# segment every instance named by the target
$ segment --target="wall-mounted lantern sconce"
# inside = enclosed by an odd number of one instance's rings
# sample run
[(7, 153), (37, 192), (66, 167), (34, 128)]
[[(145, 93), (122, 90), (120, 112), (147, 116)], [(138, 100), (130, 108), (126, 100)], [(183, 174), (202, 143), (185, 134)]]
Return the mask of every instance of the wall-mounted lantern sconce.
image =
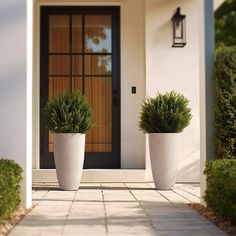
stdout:
[(172, 20), (173, 26), (173, 43), (172, 47), (184, 47), (186, 44), (186, 15), (182, 15), (181, 12), (181, 11), (179, 6), (176, 11), (171, 20)]

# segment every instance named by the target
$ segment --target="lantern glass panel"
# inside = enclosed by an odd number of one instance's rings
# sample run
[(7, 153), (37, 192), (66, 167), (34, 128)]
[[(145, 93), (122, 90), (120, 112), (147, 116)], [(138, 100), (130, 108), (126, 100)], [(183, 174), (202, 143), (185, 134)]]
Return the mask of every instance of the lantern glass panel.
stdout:
[(174, 26), (175, 30), (174, 35), (175, 33), (174, 37), (177, 38), (183, 38), (183, 22), (180, 22), (176, 21), (175, 23), (174, 21), (175, 27)]
[(185, 18), (180, 19), (182, 20), (177, 20), (173, 21), (173, 45), (171, 46), (176, 47), (184, 47), (186, 44), (186, 23)]

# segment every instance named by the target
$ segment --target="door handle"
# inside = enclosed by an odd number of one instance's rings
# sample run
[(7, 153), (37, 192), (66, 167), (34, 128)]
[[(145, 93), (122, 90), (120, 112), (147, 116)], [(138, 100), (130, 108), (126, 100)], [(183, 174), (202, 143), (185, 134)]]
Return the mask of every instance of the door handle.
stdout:
[(117, 105), (117, 98), (118, 97), (114, 96), (113, 101), (114, 106), (116, 107)]

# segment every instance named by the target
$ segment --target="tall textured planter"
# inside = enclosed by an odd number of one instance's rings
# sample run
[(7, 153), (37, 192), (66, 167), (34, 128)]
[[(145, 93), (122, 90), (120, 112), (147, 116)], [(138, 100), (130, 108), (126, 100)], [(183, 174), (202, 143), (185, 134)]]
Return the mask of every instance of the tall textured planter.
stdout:
[(79, 186), (82, 174), (84, 160), (85, 144), (85, 134), (75, 133), (54, 133), (54, 156), (58, 181), (61, 189), (64, 190), (75, 190), (79, 188)]
[(179, 135), (181, 134), (175, 133), (149, 133), (149, 140), (150, 158), (151, 164), (154, 183), (157, 189), (168, 190), (173, 189), (176, 181), (176, 177), (178, 173), (178, 169), (179, 143)]

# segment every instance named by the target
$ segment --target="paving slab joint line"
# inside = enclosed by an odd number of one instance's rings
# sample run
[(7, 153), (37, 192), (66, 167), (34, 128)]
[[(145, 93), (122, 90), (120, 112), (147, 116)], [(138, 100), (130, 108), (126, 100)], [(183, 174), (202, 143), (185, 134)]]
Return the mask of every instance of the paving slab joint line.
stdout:
[[(164, 198), (171, 204), (174, 206), (175, 205), (169, 198), (162, 194), (163, 193), (158, 192), (157, 188), (156, 190), (154, 190), (156, 193), (160, 195)], [(147, 183), (149, 187), (154, 188), (148, 183)]]
[[(174, 190), (170, 190), (181, 197), (186, 200), (190, 203), (192, 203), (192, 201), (191, 201), (186, 197), (177, 192), (173, 189)], [(162, 194), (163, 193), (157, 192), (157, 190), (155, 191), (158, 193), (166, 199), (171, 203), (174, 205), (176, 204), (174, 203), (169, 199)], [(186, 202), (185, 204), (188, 206), (188, 205)]]
[[(40, 199), (40, 200), (44, 199), (49, 192), (49, 190), (47, 190), (47, 191)], [(39, 205), (41, 202), (41, 201), (38, 202), (33, 204), (33, 208), (32, 209)], [(39, 191), (41, 190), (37, 190), (35, 191)], [(37, 201), (37, 200), (36, 199), (36, 201)]]
[[(190, 203), (192, 203), (192, 201), (190, 201), (187, 197), (183, 196), (179, 193), (177, 192), (173, 189), (172, 191), (186, 200)], [(187, 205), (187, 204), (186, 203), (186, 205)]]
[(72, 206), (75, 201), (76, 196), (79, 189), (77, 189), (74, 194), (74, 196), (71, 202), (68, 212), (64, 221), (62, 229), (60, 235), (64, 235), (64, 231), (66, 223), (68, 220), (68, 218), (70, 214), (72, 207)]
[(177, 186), (178, 189), (180, 189), (185, 192), (191, 194), (191, 195), (196, 197), (200, 199), (200, 197), (194, 194), (190, 191), (188, 191), (182, 188)]
[(107, 213), (105, 203), (104, 191), (103, 193), (104, 190), (102, 188), (102, 184), (100, 185), (102, 197), (103, 203), (104, 213), (105, 221), (105, 225), (106, 235), (110, 235), (108, 233), (108, 228)]
[(151, 227), (154, 231), (155, 232), (156, 232), (156, 228), (154, 226), (152, 222), (152, 220), (149, 216), (147, 212), (140, 201), (138, 200), (127, 185), (125, 183), (125, 185), (128, 189), (128, 190), (133, 197), (140, 206), (145, 214), (148, 220), (150, 225), (151, 225)]
[[(189, 199), (189, 198), (184, 196), (184, 195), (181, 194), (183, 193), (179, 193), (174, 190), (172, 191), (186, 199), (187, 200), (191, 203), (196, 203), (196, 201), (193, 201)], [(200, 198), (196, 196), (191, 194), (191, 197), (194, 197), (200, 200)], [(182, 190), (182, 191), (184, 190), (180, 189), (178, 190)], [(187, 192), (185, 191), (185, 193), (189, 193)]]

